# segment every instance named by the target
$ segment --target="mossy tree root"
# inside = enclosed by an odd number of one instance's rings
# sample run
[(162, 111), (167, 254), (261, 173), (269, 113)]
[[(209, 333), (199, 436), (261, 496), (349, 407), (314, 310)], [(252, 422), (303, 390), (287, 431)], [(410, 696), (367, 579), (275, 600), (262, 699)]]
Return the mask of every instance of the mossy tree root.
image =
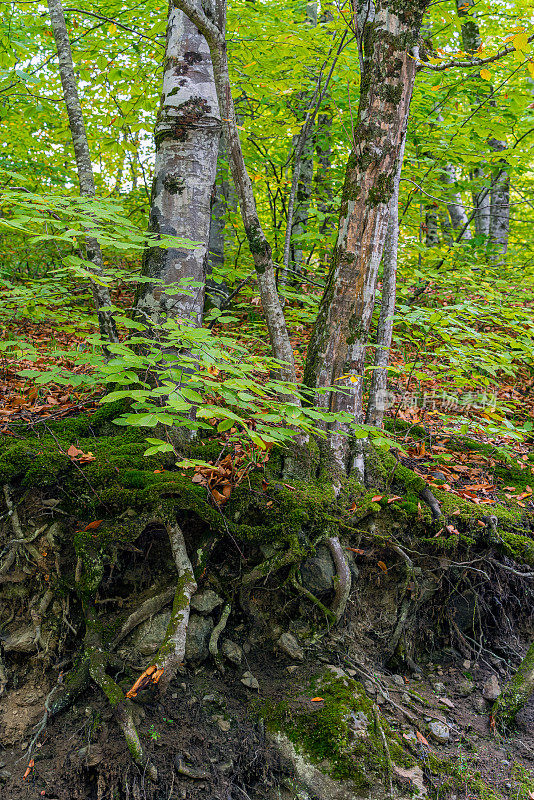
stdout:
[(351, 575), (349, 566), (338, 537), (334, 536), (328, 538), (326, 542), (332, 556), (337, 573), (334, 599), (332, 605), (332, 610), (337, 624), (343, 616), (350, 593), (351, 587)]
[(512, 726), (518, 713), (526, 704), (534, 692), (534, 643), (533, 641), (518, 669), (504, 688), (500, 696), (492, 707), (491, 718), (497, 728), (504, 732)]
[(226, 603), (221, 614), (221, 616), (217, 624), (212, 631), (209, 642), (209, 651), (216, 664), (217, 668), (224, 674), (224, 668), (218, 646), (219, 639), (222, 632), (225, 628), (231, 611), (231, 605)]
[(125, 696), (121, 688), (106, 672), (109, 657), (103, 646), (100, 629), (100, 624), (92, 604), (86, 601), (85, 605), (86, 621), (85, 649), (91, 678), (100, 688), (107, 698), (112, 708), (114, 716), (125, 737), (128, 748), (134, 762), (147, 773), (148, 777), (153, 781), (157, 781), (157, 769), (150, 762), (144, 752), (133, 717), (132, 704)]
[(335, 625), (337, 621), (336, 616), (332, 610), (326, 606), (311, 592), (298, 582), (296, 575), (296, 567), (291, 573), (289, 579), (291, 585), (295, 588), (297, 592), (301, 594), (321, 610), (329, 622)]
[(175, 676), (179, 666), (184, 662), (185, 653), (186, 637), (190, 611), (190, 601), (197, 589), (192, 566), (188, 555), (183, 533), (178, 523), (167, 524), (167, 529), (173, 555), (178, 573), (178, 578), (171, 615), (163, 642), (156, 656), (154, 664), (158, 670), (163, 670), (159, 683), (160, 692), (164, 693)]

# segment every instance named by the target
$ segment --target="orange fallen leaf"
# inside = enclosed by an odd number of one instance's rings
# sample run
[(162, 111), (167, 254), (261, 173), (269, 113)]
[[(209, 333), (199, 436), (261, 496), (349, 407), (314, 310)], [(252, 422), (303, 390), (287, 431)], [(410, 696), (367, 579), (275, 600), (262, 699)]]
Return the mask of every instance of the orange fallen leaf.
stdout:
[(382, 571), (386, 574), (388, 573), (388, 569), (386, 565), (383, 561), (378, 561), (377, 564)]
[(315, 697), (311, 699), (311, 702), (320, 702), (324, 701), (324, 698), (320, 697)]
[(359, 548), (347, 547), (347, 551), (348, 550), (355, 553), (359, 555), (363, 555), (365, 554), (365, 550)]
[(372, 502), (378, 502), (383, 499), (381, 498), (384, 496), (380, 495), (377, 495), (372, 497)]
[(424, 745), (429, 748), (430, 748), (430, 746), (428, 741), (417, 729), (416, 733), (416, 737), (420, 743)]
[(84, 452), (80, 450), (73, 445), (71, 445), (67, 451), (67, 455), (72, 458), (73, 458), (81, 454)]
[(387, 501), (388, 504), (392, 503), (398, 500), (400, 500), (403, 498), (400, 496), (394, 495), (390, 497), (389, 497)]
[(103, 520), (97, 520), (90, 522), (83, 530), (85, 531), (92, 530), (96, 529), (102, 524)]
[(25, 780), (31, 773), (34, 766), (34, 759), (30, 759), (28, 766), (23, 776), (23, 780)]

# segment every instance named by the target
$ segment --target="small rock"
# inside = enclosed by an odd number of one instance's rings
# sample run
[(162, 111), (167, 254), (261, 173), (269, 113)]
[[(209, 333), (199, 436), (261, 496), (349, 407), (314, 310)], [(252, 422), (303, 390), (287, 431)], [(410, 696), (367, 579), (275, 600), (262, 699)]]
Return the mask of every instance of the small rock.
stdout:
[(473, 709), (478, 713), (486, 713), (486, 703), (484, 699), (479, 696), (475, 696), (472, 701)]
[(215, 715), (211, 718), (217, 725), (222, 732), (229, 732), (231, 725), (230, 721), (226, 719), (220, 715)]
[(417, 793), (415, 796), (420, 798), (426, 796), (427, 790), (424, 784), (424, 778), (422, 768), (418, 766), (409, 769), (405, 769), (394, 765), (393, 769), (394, 769), (395, 776), (401, 784), (407, 786), (411, 789), (417, 789)]
[(277, 644), (280, 649), (293, 660), (304, 661), (304, 652), (295, 637), (290, 632), (285, 632), (278, 638)]
[(357, 671), (353, 669), (347, 669), (346, 671), (348, 676), (352, 678), (353, 678), (357, 675)]
[(241, 683), (243, 683), (246, 687), (257, 690), (259, 689), (259, 684), (257, 680), (254, 676), (250, 671), (246, 671), (243, 675), (241, 679)]
[(0, 770), (0, 782), (4, 783), (11, 779), (13, 773), (9, 770), (4, 768)]
[(298, 666), (296, 665), (291, 665), (286, 667), (286, 671), (291, 674), (295, 672), (298, 668)]
[(240, 666), (242, 662), (244, 654), (242, 648), (236, 643), (229, 639), (224, 639), (221, 647), (221, 651), (224, 657), (236, 665)]
[(495, 675), (491, 675), (485, 682), (482, 691), (482, 695), (485, 700), (490, 701), (495, 701), (499, 697), (501, 693), (501, 689), (497, 678)]
[(401, 698), (403, 703), (408, 704), (411, 702), (411, 699), (409, 695), (405, 692), (403, 694), (402, 692)]
[(446, 697), (438, 697), (438, 701), (443, 705), (450, 709), (454, 708), (454, 703)]
[(470, 669), (471, 665), (471, 661), (467, 659), (462, 662), (462, 667), (467, 670)]
[(377, 690), (376, 691), (376, 687), (371, 680), (366, 680), (363, 685), (365, 690), (367, 694), (371, 695), (375, 695)]
[(472, 680), (465, 678), (458, 682), (456, 689), (457, 692), (460, 696), (465, 697), (469, 696), (475, 690), (475, 686)]
[(400, 687), (404, 687), (405, 683), (404, 679), (401, 675), (397, 674), (396, 674), (391, 677), (391, 681), (396, 685)]
[(436, 470), (433, 474), (434, 479), (441, 482), (446, 482), (447, 480), (446, 476), (441, 472)]
[(209, 651), (208, 647), (211, 634), (214, 627), (213, 619), (200, 616), (195, 614), (191, 614), (188, 625), (185, 652), (185, 660), (188, 662), (201, 662), (207, 659), (209, 655)]
[(205, 703), (213, 703), (217, 702), (217, 697), (213, 694), (207, 694), (202, 697), (202, 702)]
[(190, 604), (192, 609), (202, 614), (209, 614), (217, 607), (223, 603), (223, 599), (210, 589), (208, 589), (194, 595), (191, 599), (191, 603)]
[(430, 734), (434, 739), (440, 743), (445, 743), (449, 741), (450, 735), (450, 730), (448, 725), (435, 721), (429, 722), (429, 730)]
[(334, 578), (336, 573), (334, 563), (330, 553), (326, 547), (321, 546), (316, 549), (315, 555), (306, 559), (301, 566), (301, 574), (303, 586), (317, 596), (322, 596), (334, 588)]
[(364, 712), (353, 712), (351, 716), (352, 718), (351, 728), (351, 732), (355, 738), (362, 738), (367, 735), (367, 731), (369, 724), (369, 720), (367, 716)]
[(445, 686), (442, 682), (437, 682), (433, 684), (433, 688), (437, 695), (441, 696), (445, 695), (447, 690)]
[(330, 664), (326, 664), (325, 666), (328, 671), (335, 677), (339, 679), (347, 679), (348, 677), (344, 670), (337, 666)]

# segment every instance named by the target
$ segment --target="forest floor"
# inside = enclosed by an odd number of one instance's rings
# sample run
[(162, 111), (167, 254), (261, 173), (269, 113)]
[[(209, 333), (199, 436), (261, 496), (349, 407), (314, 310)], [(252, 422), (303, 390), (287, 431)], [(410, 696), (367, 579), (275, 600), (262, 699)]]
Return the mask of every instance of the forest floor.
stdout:
[[(395, 400), (388, 414), (388, 435), (397, 441), (401, 461), (438, 492), (445, 516), (441, 529), (431, 528), (420, 507), (404, 513), (394, 485), (378, 489), (372, 500), (391, 521), (398, 514), (400, 526), (432, 538), (438, 556), (424, 553), (423, 568), (437, 573), (435, 599), (417, 609), (413, 637), (426, 630), (414, 649), (415, 669), (386, 667), (384, 654), (407, 583), (402, 558), (395, 559), (389, 551), (351, 539), (359, 570), (341, 628), (329, 632), (324, 620), (310, 632), (304, 628), (311, 608), (303, 604), (288, 624), (302, 642), (303, 660), (291, 658), (256, 636), (247, 618), (235, 609), (224, 635), (239, 645), (244, 661), (237, 667), (227, 662), (224, 676), (209, 662), (184, 666), (163, 700), (153, 694), (138, 698), (139, 730), (144, 747), (159, 770), (157, 790), (130, 761), (123, 738), (102, 695), (90, 688), (67, 710), (49, 721), (33, 752), (33, 765), (28, 770), (27, 745), (42, 714), (46, 696), (70, 664), (71, 653), (44, 669), (38, 654), (15, 651), (7, 659), (13, 678), (0, 700), (0, 796), (9, 800), (112, 800), (119, 796), (128, 800), (290, 800), (291, 772), (273, 741), (274, 732), (302, 717), (317, 718), (317, 729), (325, 732), (323, 756), (336, 759), (334, 695), (320, 690), (325, 673), (344, 685), (357, 681), (411, 756), (420, 772), (395, 776), (395, 794), (388, 795), (386, 777), (357, 796), (401, 798), (415, 796), (451, 800), (530, 800), (534, 797), (534, 700), (519, 715), (516, 728), (504, 738), (489, 728), (490, 703), (481, 696), (492, 675), (502, 685), (525, 652), (532, 630), (532, 591), (498, 570), (496, 549), (475, 541), (473, 531), (488, 532), (492, 512), (532, 539), (534, 468), (531, 442), (482, 432), (481, 425), (494, 419), (494, 394), (520, 422), (534, 414), (533, 380), (527, 374), (452, 402), (446, 379), (435, 364), (435, 376), (417, 382), (416, 392), (406, 372), (394, 382)], [(38, 388), (19, 371), (57, 363), (73, 371), (78, 368), (70, 354), (83, 347), (84, 332), (51, 330), (49, 324), (26, 324), (24, 331), (12, 329), (32, 342), (34, 352), (15, 361), (4, 357), (0, 374), (0, 431), (7, 438), (20, 438), (22, 422), (31, 430), (98, 409), (99, 392), (75, 389), (53, 381)], [(14, 619), (8, 620), (9, 633), (28, 622), (31, 601), (22, 597)], [(533, 564), (534, 555), (524, 548), (514, 563), (510, 546), (504, 549), (506, 565)], [(17, 595), (18, 572), (13, 585), (3, 576), (7, 609)], [(450, 540), (458, 538), (456, 574), (449, 573)], [(249, 688), (241, 682), (245, 671), (253, 674), (260, 688)], [(447, 728), (443, 742), (430, 733), (434, 722)], [(39, 510), (55, 492), (52, 487), (39, 498)], [(392, 364), (402, 372), (403, 358), (396, 352)], [(451, 631), (442, 622), (452, 607)], [(30, 503), (24, 516), (31, 520), (33, 508)], [(492, 567), (482, 562), (489, 554)]]

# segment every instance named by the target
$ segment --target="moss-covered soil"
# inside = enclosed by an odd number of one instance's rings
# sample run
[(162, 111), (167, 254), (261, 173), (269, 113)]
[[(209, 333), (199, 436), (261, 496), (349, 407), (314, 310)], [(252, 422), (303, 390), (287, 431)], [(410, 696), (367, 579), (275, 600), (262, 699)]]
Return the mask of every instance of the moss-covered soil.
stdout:
[[(284, 452), (273, 452), (266, 466), (252, 463), (226, 503), (218, 505), (190, 470), (175, 467), (176, 455), (144, 457), (146, 432), (114, 426), (119, 407), (105, 406), (94, 414), (28, 428), (18, 427), (0, 442), (0, 480), (12, 509), (1, 518), (0, 600), (3, 609), (0, 712), (6, 754), (4, 784), (10, 800), (35, 796), (119, 800), (145, 791), (145, 797), (236, 798), (244, 791), (251, 800), (297, 800), (289, 768), (281, 763), (270, 734), (283, 733), (313, 766), (333, 780), (350, 783), (354, 796), (387, 797), (391, 781), (399, 798), (418, 794), (422, 781), (429, 796), (477, 800), (526, 799), (532, 757), (519, 748), (520, 737), (498, 740), (487, 729), (487, 708), (473, 706), (491, 669), (503, 680), (516, 665), (532, 624), (532, 581), (521, 576), (534, 562), (529, 500), (519, 506), (509, 487), (528, 493), (530, 466), (470, 441), (468, 450), (491, 463), (496, 489), (493, 503), (477, 503), (439, 484), (416, 458), (369, 452), (366, 487), (349, 478), (335, 498), (328, 461), (317, 447), (307, 452), (298, 480), (283, 477)], [(239, 644), (244, 657), (239, 668), (226, 660), (222, 676), (211, 659), (190, 663), (163, 699), (148, 689), (134, 703), (142, 744), (160, 771), (160, 782), (152, 786), (131, 762), (108, 703), (83, 675), (87, 609), (96, 609), (98, 642), (107, 652), (102, 662), (122, 698), (151, 660), (148, 651), (129, 662), (113, 644), (132, 612), (172, 588), (178, 578), (165, 527), (177, 522), (183, 530), (198, 587), (212, 589), (232, 608), (224, 636)], [(317, 548), (333, 535), (340, 538), (351, 567), (353, 589), (340, 629), (328, 630), (332, 620), (322, 612), (333, 601), (336, 579), (314, 599), (303, 591), (302, 562), (319, 557)], [(71, 681), (74, 675), (84, 693), (73, 693), (63, 712), (50, 720), (32, 753), (36, 766), (21, 783), (20, 760), (51, 688)], [(226, 452), (223, 440), (183, 445), (179, 455), (215, 463)], [(277, 643), (284, 630), (296, 637), (305, 659), (289, 659)], [(421, 496), (429, 480), (443, 515), (436, 521)], [(442, 664), (449, 706), (437, 699), (437, 674), (429, 660)], [(431, 722), (446, 724), (450, 734), (446, 745), (432, 739)], [(205, 776), (188, 777), (172, 767), (176, 755)], [(247, 689), (240, 680), (248, 670), (258, 679), (260, 690)], [(501, 751), (509, 764), (497, 775), (489, 768)], [(463, 680), (474, 680), (474, 691), (465, 698), (457, 690)], [(403, 687), (391, 681), (392, 672), (407, 678)], [(211, 627), (220, 619), (220, 609), (211, 612)], [(529, 711), (521, 724), (532, 733)], [(345, 670), (335, 676), (327, 663)]]

